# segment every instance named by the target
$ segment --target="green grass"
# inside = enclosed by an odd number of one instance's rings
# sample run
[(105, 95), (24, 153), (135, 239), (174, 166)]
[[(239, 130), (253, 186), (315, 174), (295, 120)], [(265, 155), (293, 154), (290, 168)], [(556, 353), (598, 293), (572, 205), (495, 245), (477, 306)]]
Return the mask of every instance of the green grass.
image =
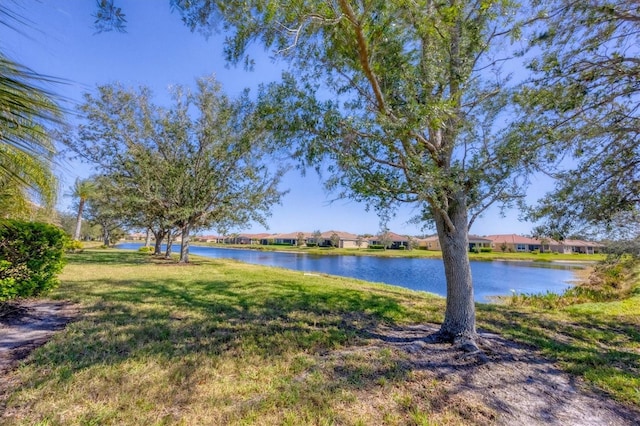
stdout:
[(583, 377), (586, 381), (619, 401), (640, 407), (640, 288), (634, 261), (624, 261), (609, 266), (596, 268), (597, 273), (588, 284), (568, 290), (565, 295), (515, 296), (509, 305), (481, 305), (478, 313), (479, 325), (540, 349), (544, 355), (556, 359), (565, 370)]
[[(404, 354), (382, 347), (368, 346), (363, 331), (381, 324), (398, 325), (442, 321), (444, 299), (419, 292), (332, 276), (308, 276), (300, 272), (250, 265), (228, 260), (195, 258), (192, 265), (181, 266), (157, 260), (139, 252), (115, 250), (87, 250), (71, 256), (55, 298), (75, 301), (84, 307), (80, 318), (58, 334), (9, 376), (0, 403), (0, 424), (80, 425), (159, 424), (466, 424), (466, 419), (457, 406), (434, 409), (443, 391), (438, 381), (420, 382), (419, 373), (408, 368)], [(620, 401), (640, 407), (640, 290), (623, 299), (546, 307), (525, 305), (478, 305), (478, 326), (533, 345), (571, 372)]]
[[(329, 424), (378, 424), (378, 416), (387, 415), (405, 425), (409, 416), (392, 400), (409, 374), (400, 354), (378, 349), (363, 356), (329, 356), (362, 344), (361, 331), (377, 324), (402, 324), (441, 320), (442, 298), (391, 287), (327, 276), (306, 276), (298, 272), (249, 265), (231, 261), (199, 259), (187, 266), (158, 263), (142, 253), (113, 250), (88, 250), (70, 257), (55, 298), (73, 300), (85, 308), (82, 317), (33, 353), (31, 359), (14, 373), (2, 424)], [(372, 413), (360, 395), (368, 392), (381, 393), (383, 408)]]

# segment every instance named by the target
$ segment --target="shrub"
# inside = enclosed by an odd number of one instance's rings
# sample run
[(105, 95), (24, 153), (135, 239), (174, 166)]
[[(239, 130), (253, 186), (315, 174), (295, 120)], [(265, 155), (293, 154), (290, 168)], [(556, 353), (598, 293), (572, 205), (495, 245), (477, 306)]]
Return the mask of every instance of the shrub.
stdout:
[(70, 240), (70, 239), (66, 242), (65, 247), (65, 252), (68, 253), (79, 253), (83, 251), (83, 246), (81, 242), (76, 240)]
[(490, 247), (481, 247), (480, 250), (480, 252), (485, 253), (490, 253), (492, 252), (492, 248)]
[(148, 246), (143, 246), (138, 249), (138, 252), (151, 254), (155, 251), (154, 247)]
[(64, 265), (64, 252), (69, 239), (61, 229), (49, 224), (17, 221), (13, 220), (1, 220), (0, 225), (0, 301), (7, 300), (18, 297), (27, 297), (36, 296), (47, 292), (59, 284), (56, 274), (60, 272)]
[(385, 246), (380, 244), (372, 244), (367, 248), (377, 250), (381, 250), (385, 249)]

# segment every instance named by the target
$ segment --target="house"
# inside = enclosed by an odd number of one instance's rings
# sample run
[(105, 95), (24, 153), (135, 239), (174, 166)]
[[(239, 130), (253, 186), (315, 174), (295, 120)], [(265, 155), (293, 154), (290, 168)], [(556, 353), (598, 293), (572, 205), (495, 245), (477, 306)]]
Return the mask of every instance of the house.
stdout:
[(491, 241), (491, 247), (494, 251), (511, 252), (529, 252), (537, 250), (544, 251), (544, 248), (540, 240), (515, 234), (506, 234), (502, 235), (490, 235), (483, 237), (486, 239)]
[(326, 246), (333, 245), (333, 239), (337, 240), (339, 248), (368, 248), (369, 243), (365, 238), (361, 238), (354, 234), (342, 231), (331, 230), (321, 233), (321, 240), (319, 243), (320, 246)]
[(394, 249), (407, 248), (409, 245), (410, 237), (401, 235), (393, 232), (388, 231), (384, 234), (381, 234), (370, 239), (370, 245), (386, 245), (386, 248)]
[(441, 249), (440, 245), (439, 238), (437, 235), (433, 235), (428, 237), (419, 239), (417, 240), (418, 242), (419, 247), (428, 250), (435, 250), (440, 251)]
[(492, 235), (484, 237), (492, 241), (492, 247), (494, 250), (515, 252), (530, 252), (536, 250), (543, 252), (550, 252), (568, 254), (574, 253), (593, 254), (602, 252), (604, 245), (599, 243), (581, 240), (569, 240), (557, 241), (545, 238), (539, 239), (526, 237), (515, 234), (509, 234), (505, 235)]
[[(469, 235), (469, 251), (475, 251), (477, 248), (479, 252), (483, 248), (492, 248), (492, 241), (486, 238), (478, 236), (473, 235)], [(441, 247), (440, 245), (439, 238), (436, 234), (428, 237), (417, 240), (419, 247), (423, 248), (427, 250), (434, 250), (441, 251)]]
[(483, 249), (493, 249), (492, 244), (493, 243), (490, 239), (474, 235), (468, 235), (469, 247), (469, 251), (475, 251), (479, 252)]
[(295, 232), (278, 234), (271, 235), (268, 237), (270, 241), (269, 243), (272, 244), (286, 245), (288, 244), (293, 246), (298, 245), (298, 241), (300, 237), (302, 237), (302, 241), (301, 245), (305, 245), (307, 241), (311, 236), (312, 234), (298, 231), (299, 232)]
[(132, 232), (125, 236), (126, 241), (127, 240), (131, 240), (136, 241), (145, 240), (147, 235), (145, 232)]
[(599, 243), (581, 240), (568, 239), (559, 242), (557, 241), (550, 240), (549, 244), (550, 248), (550, 251), (567, 254), (575, 253), (590, 254), (594, 254), (602, 252), (604, 245)]
[[(265, 244), (272, 234), (264, 233), (250, 234), (244, 233), (246, 234), (239, 234), (239, 244), (247, 244), (252, 245), (261, 244)], [(262, 242), (265, 241), (265, 243)]]
[(205, 235), (203, 236), (196, 236), (192, 239), (195, 241), (200, 242), (215, 243), (219, 243), (223, 242), (224, 238), (224, 237), (213, 235)]

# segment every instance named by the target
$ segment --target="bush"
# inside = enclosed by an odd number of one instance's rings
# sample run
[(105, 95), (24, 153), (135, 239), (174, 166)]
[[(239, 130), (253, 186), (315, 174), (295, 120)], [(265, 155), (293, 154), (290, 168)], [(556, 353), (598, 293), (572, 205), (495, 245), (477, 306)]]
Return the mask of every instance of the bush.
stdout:
[(138, 252), (144, 253), (153, 254), (155, 250), (155, 248), (150, 246), (143, 246), (138, 249)]
[(492, 248), (490, 247), (481, 247), (480, 250), (481, 253), (490, 253), (492, 252)]
[(386, 246), (382, 245), (370, 244), (368, 248), (370, 249), (379, 250), (384, 250)]
[(59, 281), (56, 276), (62, 269), (64, 265), (64, 252), (68, 243), (69, 239), (61, 229), (49, 224), (17, 221), (13, 220), (1, 220), (0, 225), (0, 302), (18, 297), (28, 297), (35, 296), (45, 293), (58, 285)]
[(81, 242), (76, 240), (71, 240), (69, 239), (65, 245), (65, 252), (68, 253), (81, 253), (83, 250), (83, 246)]

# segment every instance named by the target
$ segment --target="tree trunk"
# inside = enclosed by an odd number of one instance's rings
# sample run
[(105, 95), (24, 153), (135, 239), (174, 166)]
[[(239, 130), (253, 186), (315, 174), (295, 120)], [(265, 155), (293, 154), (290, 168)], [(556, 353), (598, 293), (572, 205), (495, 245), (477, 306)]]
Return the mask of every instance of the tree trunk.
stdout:
[(189, 263), (189, 254), (190, 232), (190, 227), (187, 223), (182, 229), (182, 239), (181, 246), (179, 263)]
[(437, 211), (435, 212), (436, 226), (441, 247), (447, 285), (446, 309), (444, 321), (438, 334), (441, 339), (455, 342), (474, 341), (476, 337), (475, 318), (475, 309), (471, 271), (468, 254), (468, 219), (465, 199), (463, 194), (457, 194), (449, 200), (448, 216), (452, 224), (447, 223), (443, 214)]
[(104, 246), (109, 247), (110, 245), (110, 234), (109, 230), (106, 226), (102, 226), (103, 242)]
[(174, 236), (172, 231), (168, 231), (170, 232), (167, 232), (167, 243), (165, 253), (165, 258), (167, 259), (171, 259), (173, 240), (174, 242)]
[(82, 216), (85, 201), (81, 198), (79, 202), (78, 211), (76, 221), (76, 225), (73, 239), (79, 241), (80, 239), (81, 234)]
[(154, 235), (155, 240), (154, 249), (154, 256), (160, 256), (162, 251), (161, 249), (161, 245), (164, 238), (165, 233), (163, 230), (159, 230), (156, 232), (157, 231), (152, 231)]
[(147, 228), (146, 232), (145, 241), (145, 247), (150, 247), (151, 241), (151, 234), (150, 229)]

